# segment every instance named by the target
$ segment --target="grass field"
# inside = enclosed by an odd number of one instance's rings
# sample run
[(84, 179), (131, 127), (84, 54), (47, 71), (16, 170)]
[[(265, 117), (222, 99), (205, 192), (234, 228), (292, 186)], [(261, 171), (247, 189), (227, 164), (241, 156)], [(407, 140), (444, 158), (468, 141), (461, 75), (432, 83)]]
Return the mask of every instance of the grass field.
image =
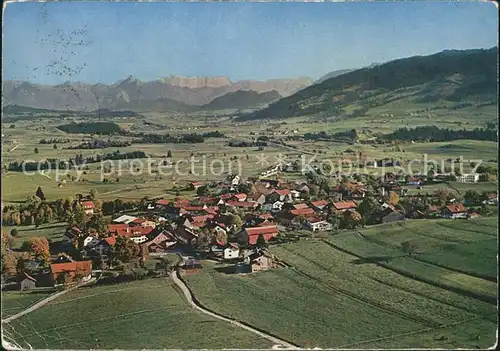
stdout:
[(92, 348), (111, 349), (187, 349), (199, 348), (204, 349), (229, 348), (267, 348), (271, 346), (268, 341), (242, 329), (204, 315), (189, 307), (179, 292), (175, 290), (168, 279), (153, 279), (149, 280), (101, 287), (83, 288), (71, 292), (41, 308), (4, 326), (4, 336), (9, 340), (14, 340), (23, 347), (31, 346), (36, 349), (88, 349)]
[(1, 295), (2, 299), (2, 317), (7, 317), (15, 314), (42, 300), (54, 292), (50, 290), (32, 291), (28, 292), (10, 291), (2, 291)]
[[(401, 242), (410, 241), (416, 245), (416, 250), (420, 252), (416, 258), (456, 271), (461, 271), (473, 275), (494, 279), (497, 275), (496, 259), (497, 251), (496, 245), (498, 228), (497, 217), (490, 217), (467, 220), (444, 220), (408, 221), (403, 224), (397, 223), (377, 226), (360, 230), (361, 236), (348, 233), (330, 237), (329, 241), (343, 248), (363, 256), (370, 252), (379, 255), (401, 254)], [(374, 252), (376, 246), (378, 251)]]
[[(486, 347), (494, 345), (496, 324), (496, 306), (473, 296), (481, 294), (494, 298), (496, 294), (496, 283), (457, 271), (462, 270), (489, 277), (496, 270), (495, 254), (496, 248), (491, 241), (495, 239), (495, 219), (485, 219), (468, 225), (484, 228), (482, 234), (451, 228), (444, 230), (432, 223), (409, 226), (428, 233), (433, 225), (432, 238), (418, 235), (407, 228), (388, 226), (373, 227), (363, 232), (363, 236), (382, 238), (389, 244), (373, 242), (351, 232), (328, 237), (333, 244), (320, 240), (312, 240), (274, 246), (270, 249), (274, 254), (291, 266), (245, 276), (230, 275), (219, 272), (214, 265), (197, 275), (185, 277), (196, 297), (208, 307), (235, 318), (243, 320), (304, 346), (332, 347), (387, 348), (402, 347), (406, 341), (412, 347)], [(395, 245), (411, 237), (419, 243), (429, 264), (414, 260), (403, 260), (402, 251)], [(371, 259), (382, 256), (390, 258), (387, 265), (378, 265)], [(355, 256), (337, 249), (333, 245), (355, 252)], [(448, 289), (444, 284), (461, 290)], [(454, 225), (459, 222), (441, 221)], [(462, 262), (456, 255), (466, 257)], [(448, 270), (437, 265), (449, 266)], [(446, 251), (445, 241), (450, 245)]]
[[(72, 180), (64, 175), (66, 183), (58, 187), (55, 173), (27, 175), (19, 172), (12, 172), (2, 175), (2, 201), (7, 202), (23, 201), (41, 186), (48, 199), (64, 198), (79, 193), (86, 193), (92, 188), (98, 191), (102, 200), (123, 199), (139, 199), (145, 196), (172, 196), (172, 187), (183, 187), (188, 181), (201, 180), (221, 180), (229, 173), (236, 173), (238, 169), (236, 161), (230, 161), (234, 156), (238, 157), (243, 177), (254, 176), (273, 163), (278, 154), (289, 154), (292, 159), (300, 158), (300, 152), (317, 153), (317, 160), (327, 159), (334, 162), (350, 156), (345, 152), (348, 148), (363, 152), (363, 157), (374, 158), (395, 158), (403, 161), (403, 165), (410, 160), (420, 159), (426, 154), (437, 161), (463, 156), (465, 160), (477, 159), (492, 161), (497, 159), (497, 144), (492, 142), (464, 140), (436, 143), (401, 144), (398, 149), (391, 145), (353, 145), (324, 141), (286, 141), (295, 146), (296, 150), (276, 145), (265, 147), (264, 152), (271, 164), (265, 165), (257, 162), (261, 151), (254, 147), (240, 148), (226, 146), (230, 139), (253, 140), (257, 134), (270, 134), (278, 133), (277, 138), (284, 138), (286, 133), (300, 133), (326, 131), (331, 133), (355, 128), (366, 130), (367, 135), (388, 132), (400, 127), (435, 124), (444, 128), (465, 128), (483, 127), (486, 121), (496, 120), (496, 109), (487, 106), (482, 108), (453, 110), (439, 109), (421, 113), (427, 108), (437, 107), (432, 104), (410, 104), (400, 101), (378, 108), (370, 109), (367, 116), (338, 120), (321, 121), (302, 117), (292, 118), (285, 121), (259, 121), (235, 122), (225, 114), (216, 112), (206, 113), (183, 114), (149, 113), (140, 118), (112, 118), (108, 119), (137, 132), (181, 134), (195, 132), (200, 133), (217, 130), (225, 134), (228, 138), (207, 138), (203, 144), (135, 144), (131, 146), (118, 148), (121, 152), (136, 150), (145, 152), (157, 163), (171, 150), (174, 162), (181, 160), (187, 161), (192, 153), (200, 161), (193, 166), (194, 174), (189, 174), (190, 165), (183, 163), (179, 168), (181, 174), (156, 177), (157, 166), (153, 165), (151, 170), (140, 175), (131, 174), (128, 165), (123, 165), (121, 175), (116, 164), (113, 173), (106, 175), (110, 182), (102, 183), (99, 164), (90, 164), (87, 174), (82, 174), (79, 180)], [(80, 134), (67, 134), (57, 129), (58, 125), (68, 122), (57, 118), (22, 120), (12, 123), (4, 123), (5, 135), (2, 139), (4, 162), (52, 158), (67, 159), (81, 153), (85, 156), (114, 152), (117, 148), (109, 148), (94, 150), (71, 150), (65, 148), (96, 137)], [(204, 174), (202, 164), (203, 156), (209, 166), (216, 158), (224, 163), (223, 171), (218, 162), (213, 167), (217, 174)], [(41, 138), (68, 138), (70, 142), (58, 145), (56, 150), (52, 144), (38, 144)], [(152, 127), (144, 122), (153, 122), (166, 128)], [(420, 171), (421, 166), (414, 164), (413, 172)], [(464, 171), (468, 171), (470, 165), (467, 160)], [(74, 176), (78, 175), (74, 170), (68, 173)], [(367, 171), (381, 173), (380, 169)], [(39, 148), (39, 154), (34, 153), (35, 148)], [(110, 137), (114, 139), (124, 139), (124, 137)], [(8, 128), (13, 123), (16, 128)]]
[(8, 226), (2, 226), (2, 232), (10, 233), (11, 229), (15, 227), (18, 231), (18, 234), (15, 238), (14, 244), (14, 248), (20, 248), (23, 242), (30, 239), (31, 237), (38, 236), (45, 237), (53, 242), (60, 241), (65, 231), (67, 224), (63, 222), (56, 223), (44, 224), (39, 227), (40, 228), (35, 228), (35, 226), (18, 226), (14, 227)]

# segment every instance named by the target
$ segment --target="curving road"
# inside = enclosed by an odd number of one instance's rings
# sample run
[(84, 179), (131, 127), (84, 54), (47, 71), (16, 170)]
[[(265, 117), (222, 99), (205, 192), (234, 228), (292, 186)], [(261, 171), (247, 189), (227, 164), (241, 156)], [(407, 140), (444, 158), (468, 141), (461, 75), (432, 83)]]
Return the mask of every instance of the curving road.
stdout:
[(225, 317), (207, 310), (196, 303), (190, 291), (186, 285), (183, 281), (179, 279), (177, 270), (175, 270), (169, 274), (172, 280), (182, 291), (189, 304), (194, 308), (201, 312), (210, 316), (229, 323), (251, 332), (270, 341), (274, 343), (273, 349), (300, 349), (300, 347), (265, 333), (236, 321)]

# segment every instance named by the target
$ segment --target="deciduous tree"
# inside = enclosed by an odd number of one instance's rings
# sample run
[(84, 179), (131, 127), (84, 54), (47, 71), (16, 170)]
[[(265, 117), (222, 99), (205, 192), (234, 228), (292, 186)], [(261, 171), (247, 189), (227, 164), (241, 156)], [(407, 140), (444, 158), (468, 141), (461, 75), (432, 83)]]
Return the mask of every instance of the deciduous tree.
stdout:
[(44, 237), (33, 237), (27, 241), (28, 251), (33, 259), (42, 261), (47, 264), (50, 260), (50, 253), (48, 240)]
[(16, 268), (17, 266), (17, 261), (16, 257), (13, 252), (9, 251), (5, 252), (2, 252), (2, 273), (9, 276), (15, 275), (17, 272)]
[(389, 194), (389, 203), (394, 206), (395, 205), (399, 202), (399, 197), (397, 193), (393, 191), (392, 190)]

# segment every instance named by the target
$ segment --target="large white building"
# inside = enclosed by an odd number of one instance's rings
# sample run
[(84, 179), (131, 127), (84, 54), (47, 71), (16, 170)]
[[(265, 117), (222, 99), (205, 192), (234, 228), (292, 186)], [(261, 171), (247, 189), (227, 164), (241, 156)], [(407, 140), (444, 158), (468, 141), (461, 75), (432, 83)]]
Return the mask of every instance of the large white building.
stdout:
[(470, 173), (472, 174), (465, 174), (458, 176), (456, 176), (457, 182), (470, 183), (475, 183), (479, 181), (479, 174), (475, 173)]

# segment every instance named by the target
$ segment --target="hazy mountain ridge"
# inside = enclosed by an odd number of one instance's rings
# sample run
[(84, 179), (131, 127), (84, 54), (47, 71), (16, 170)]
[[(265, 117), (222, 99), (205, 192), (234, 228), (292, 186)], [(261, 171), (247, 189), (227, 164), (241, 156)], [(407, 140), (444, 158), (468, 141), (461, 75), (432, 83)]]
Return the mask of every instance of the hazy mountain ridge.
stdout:
[(281, 96), (278, 91), (274, 90), (266, 92), (260, 93), (252, 90), (248, 91), (238, 90), (238, 91), (229, 93), (216, 98), (209, 103), (201, 107), (204, 109), (241, 109), (260, 106), (266, 104), (279, 100)]
[[(240, 90), (251, 90), (260, 93), (276, 90), (282, 96), (287, 96), (312, 84), (312, 80), (308, 78), (288, 79), (275, 79), (264, 81), (249, 80), (232, 82), (225, 77), (179, 77), (171, 76), (154, 81), (144, 82), (130, 75), (125, 79), (111, 85), (101, 84), (87, 84), (78, 82), (55, 85), (41, 85), (28, 82), (8, 81), (3, 81), (3, 105), (15, 105), (54, 110), (74, 110), (89, 111), (101, 108), (116, 109), (131, 103), (143, 107), (146, 101), (158, 101), (164, 99), (180, 102), (181, 111), (185, 109), (185, 105), (201, 106), (207, 104), (217, 97)], [(170, 101), (169, 106), (175, 106)]]
[[(360, 68), (353, 68), (351, 69), (342, 69), (333, 71), (326, 74), (314, 82), (314, 84), (318, 84), (323, 82), (329, 79), (337, 77), (344, 74), (352, 72)], [(375, 67), (379, 65), (379, 63), (373, 63), (368, 66), (361, 68), (371, 68)]]
[(374, 67), (360, 69), (328, 79), (318, 84), (313, 85), (290, 96), (286, 97), (251, 115), (241, 117), (245, 119), (254, 119), (275, 118), (311, 115), (322, 113), (335, 115), (344, 114), (343, 107), (355, 104), (362, 110), (392, 102), (401, 98), (410, 98), (413, 103), (442, 100), (453, 101), (469, 101), (482, 102), (497, 99), (497, 47), (489, 49), (475, 50), (448, 50), (428, 56), (417, 56), (395, 60)]

